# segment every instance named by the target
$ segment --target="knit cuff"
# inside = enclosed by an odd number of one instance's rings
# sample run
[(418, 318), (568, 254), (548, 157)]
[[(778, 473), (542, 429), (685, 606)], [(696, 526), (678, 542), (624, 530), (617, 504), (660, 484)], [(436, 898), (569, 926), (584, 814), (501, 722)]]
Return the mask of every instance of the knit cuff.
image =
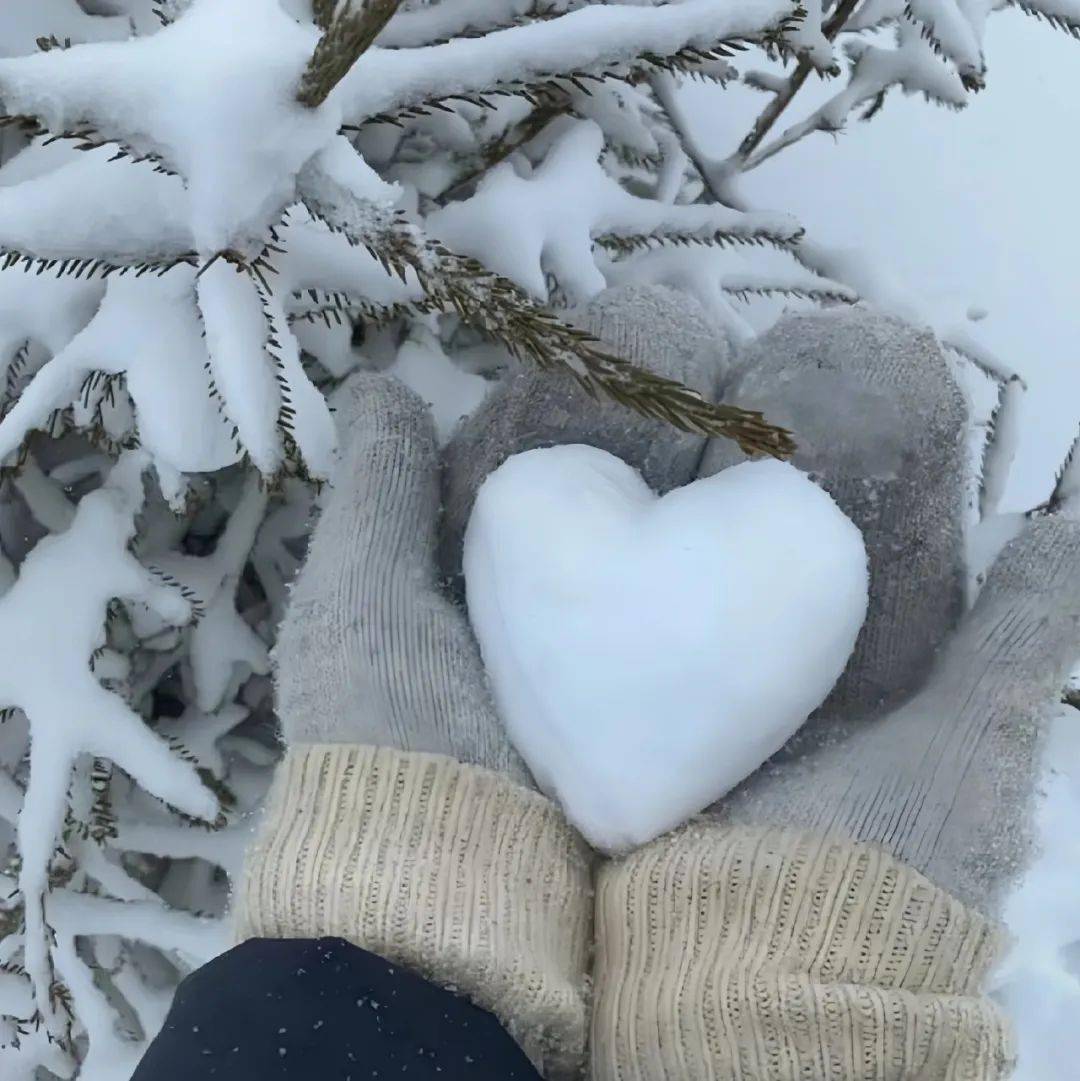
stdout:
[(715, 825), (694, 826), (605, 866), (597, 878), (595, 996), (592, 1032), (593, 1077), (611, 1081), (803, 1081), (999, 1081), (1011, 1073), (1013, 1056), (1007, 1025), (997, 1008), (978, 991), (1001, 946), (994, 926), (880, 848), (801, 832)]
[(355, 745), (310, 745), (291, 748), (277, 772), (259, 837), (249, 853), (237, 900), (240, 939), (339, 936), (468, 996), (498, 1017), (547, 1077), (560, 1077), (575, 1072), (583, 1056), (586, 1028), (585, 983), (592, 915), (589, 851), (549, 800), (493, 772), (442, 756)]

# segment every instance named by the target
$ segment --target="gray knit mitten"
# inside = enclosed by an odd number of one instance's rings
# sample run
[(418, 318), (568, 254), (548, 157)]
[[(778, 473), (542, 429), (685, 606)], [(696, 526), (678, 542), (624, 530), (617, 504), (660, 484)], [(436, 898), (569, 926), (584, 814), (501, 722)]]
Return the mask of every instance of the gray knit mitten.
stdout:
[[(1038, 521), (1004, 552), (977, 605), (954, 635), (961, 581), (962, 403), (931, 336), (860, 309), (786, 318), (735, 366), (695, 303), (667, 289), (609, 290), (580, 319), (626, 356), (713, 394), (719, 388), (792, 428), (802, 447), (795, 463), (813, 473), (864, 531), (871, 564), (871, 604), (856, 656), (828, 704), (784, 750), (703, 821), (602, 868), (597, 881), (592, 1064), (594, 1081), (827, 1078), (843, 1081), (996, 1081), (1008, 1072), (1009, 1048), (1000, 1015), (977, 993), (998, 941), (988, 919), (1024, 854), (1041, 716), (1078, 644), (1080, 537), (1070, 522)], [(588, 852), (551, 803), (535, 792), (494, 711), (475, 644), (461, 613), (436, 587), (459, 576), (462, 538), (477, 489), (488, 473), (515, 452), (553, 443), (585, 442), (629, 461), (660, 492), (738, 459), (728, 443), (711, 444), (589, 398), (570, 380), (522, 370), (506, 376), (446, 449), (442, 477), (430, 423), (416, 399), (384, 376), (358, 375), (342, 408), (347, 450), (277, 645), (279, 708), (289, 746), (240, 898), (243, 933), (261, 935), (339, 934), (465, 990), (503, 1019), (550, 1078), (572, 1074), (583, 1048), (591, 880)], [(982, 815), (992, 803), (1004, 845), (991, 844)]]
[[(585, 990), (592, 921), (591, 854), (553, 803), (535, 791), (495, 712), (475, 641), (463, 612), (440, 591), (436, 555), (442, 471), (429, 412), (413, 393), (389, 377), (361, 372), (352, 378), (338, 411), (345, 451), (279, 634), (276, 659), (278, 706), (288, 750), (274, 782), (260, 836), (250, 853), (238, 907), (242, 937), (310, 937), (336, 934), (460, 990), (498, 1015), (548, 1077), (573, 1076), (582, 1063), (588, 1024)], [(525, 439), (532, 445), (568, 438), (591, 439), (604, 426), (606, 445), (648, 471), (655, 484), (671, 487), (690, 480), (703, 448), (702, 439), (672, 438), (664, 427), (607, 404), (574, 415), (584, 397), (573, 382), (524, 372), (509, 376), (449, 449), (445, 478), (450, 523), (458, 544), (477, 484)], [(674, 294), (630, 290), (601, 300), (581, 318), (637, 360), (713, 391), (719, 366), (704, 319)], [(643, 306), (653, 311), (652, 327), (626, 335), (618, 313)]]
[[(697, 824), (604, 867), (598, 877), (592, 1064), (596, 1079), (787, 1081), (809, 1077), (864, 1081), (998, 1081), (1012, 1073), (1013, 1052), (1005, 1019), (978, 991), (1002, 945), (992, 918), (1031, 853), (1031, 818), (1046, 710), (1055, 703), (1080, 646), (1080, 525), (1058, 517), (1036, 519), (1000, 553), (972, 610), (960, 619), (964, 411), (944, 358), (931, 335), (862, 309), (787, 317), (749, 349), (727, 388), (733, 399), (791, 427), (800, 445), (794, 463), (813, 474), (864, 532), (872, 574), (868, 617), (848, 669), (830, 698), (783, 750)], [(743, 459), (736, 447), (713, 442), (704, 456), (704, 474)]]

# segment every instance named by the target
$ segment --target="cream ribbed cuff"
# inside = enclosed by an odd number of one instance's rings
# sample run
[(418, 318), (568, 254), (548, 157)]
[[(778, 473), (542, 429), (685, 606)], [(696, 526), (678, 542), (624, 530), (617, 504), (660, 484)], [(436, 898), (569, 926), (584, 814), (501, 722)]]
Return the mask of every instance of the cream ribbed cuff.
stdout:
[(585, 989), (592, 915), (591, 878), (588, 850), (549, 800), (492, 772), (444, 757), (354, 745), (310, 745), (291, 748), (276, 774), (260, 835), (250, 852), (236, 901), (241, 939), (338, 936), (460, 992), (498, 1016), (547, 1077), (572, 1075), (584, 1053), (587, 1011)]
[(999, 1081), (1011, 1073), (1012, 1054), (1006, 1022), (993, 1004), (978, 995), (981, 983), (997, 954), (1000, 938), (991, 924), (879, 848), (790, 831), (718, 826), (694, 826), (605, 866), (597, 878), (595, 996), (592, 1032), (593, 1081), (969, 1081)]

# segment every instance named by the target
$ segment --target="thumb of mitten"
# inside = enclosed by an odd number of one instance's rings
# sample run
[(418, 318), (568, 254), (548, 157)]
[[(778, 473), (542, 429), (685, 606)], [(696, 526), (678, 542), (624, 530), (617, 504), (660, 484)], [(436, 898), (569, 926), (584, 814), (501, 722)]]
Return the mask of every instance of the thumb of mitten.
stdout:
[(529, 776), (507, 739), (491, 701), (476, 645), (462, 613), (437, 590), (434, 555), (439, 509), (439, 467), (435, 435), (428, 410), (412, 392), (393, 378), (365, 372), (352, 376), (337, 404), (344, 449), (280, 632), (275, 654), (278, 706), (287, 742), (355, 743), (448, 755), (462, 762), (484, 766), (526, 783)]

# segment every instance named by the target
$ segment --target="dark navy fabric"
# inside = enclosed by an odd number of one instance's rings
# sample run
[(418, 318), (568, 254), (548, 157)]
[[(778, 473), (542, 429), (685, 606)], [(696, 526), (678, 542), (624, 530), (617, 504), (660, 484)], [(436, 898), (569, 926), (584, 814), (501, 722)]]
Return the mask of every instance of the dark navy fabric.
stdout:
[(412, 972), (339, 939), (312, 940), (249, 940), (191, 974), (181, 985), (162, 1031), (149, 1047), (131, 1081), (371, 1081), (375, 1079), (413, 1081), (539, 1081), (540, 1076), (494, 1016), (452, 992), (434, 986)]

